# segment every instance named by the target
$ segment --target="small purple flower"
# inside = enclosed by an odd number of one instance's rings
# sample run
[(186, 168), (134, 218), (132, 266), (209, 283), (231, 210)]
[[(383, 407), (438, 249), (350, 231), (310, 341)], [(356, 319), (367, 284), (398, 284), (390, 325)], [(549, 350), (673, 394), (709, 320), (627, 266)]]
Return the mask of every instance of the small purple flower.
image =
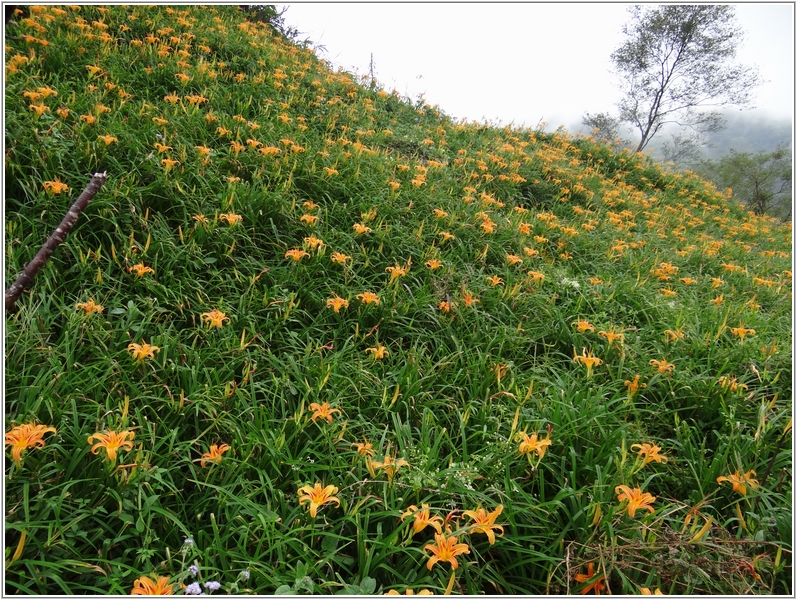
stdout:
[(196, 578), (198, 574), (199, 570), (199, 567), (195, 564), (193, 564), (188, 567), (188, 571), (191, 575), (191, 576)]
[(217, 581), (210, 581), (203, 584), (206, 589), (210, 591), (214, 591), (220, 589), (220, 583)]
[(244, 581), (248, 581), (250, 577), (250, 573), (248, 569), (243, 571), (239, 574), (239, 579), (240, 579)]
[(201, 588), (198, 582), (194, 582), (185, 587), (184, 593), (187, 595), (200, 595), (203, 593)]

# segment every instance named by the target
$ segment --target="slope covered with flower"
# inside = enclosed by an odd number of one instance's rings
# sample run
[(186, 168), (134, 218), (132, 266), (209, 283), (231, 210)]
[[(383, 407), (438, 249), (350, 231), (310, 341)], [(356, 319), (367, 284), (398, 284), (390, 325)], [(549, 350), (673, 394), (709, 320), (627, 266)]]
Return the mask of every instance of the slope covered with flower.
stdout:
[(753, 215), (691, 174), (668, 174), (642, 154), (618, 153), (587, 138), (456, 121), (438, 109), (331, 68), (310, 51), (286, 42), (232, 7), (136, 6), (33, 7), (9, 26), (6, 44), (5, 273), (10, 284), (57, 224), (94, 172), (106, 171), (109, 179), (31, 287), (6, 316), (6, 584), (8, 593), (289, 593), (600, 593), (791, 593), (791, 228)]

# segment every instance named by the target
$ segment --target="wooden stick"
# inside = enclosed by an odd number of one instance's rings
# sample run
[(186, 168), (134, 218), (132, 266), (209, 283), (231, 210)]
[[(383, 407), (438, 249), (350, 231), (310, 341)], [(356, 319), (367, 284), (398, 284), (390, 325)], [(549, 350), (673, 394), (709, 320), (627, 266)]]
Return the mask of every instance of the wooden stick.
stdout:
[(5, 307), (7, 311), (13, 309), (16, 301), (21, 294), (32, 282), (37, 273), (41, 270), (57, 247), (61, 244), (74, 225), (78, 217), (107, 180), (107, 172), (93, 174), (92, 179), (68, 211), (57, 228), (53, 232), (33, 259), (29, 262), (13, 284), (5, 292)]

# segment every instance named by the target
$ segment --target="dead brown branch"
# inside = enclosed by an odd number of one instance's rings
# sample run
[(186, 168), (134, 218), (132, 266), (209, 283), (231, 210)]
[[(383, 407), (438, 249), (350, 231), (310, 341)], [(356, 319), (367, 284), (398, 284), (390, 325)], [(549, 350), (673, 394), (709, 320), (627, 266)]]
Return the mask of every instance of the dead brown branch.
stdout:
[(68, 211), (58, 226), (53, 232), (36, 255), (26, 266), (14, 282), (5, 292), (5, 306), (7, 311), (12, 310), (19, 296), (32, 282), (37, 273), (42, 269), (55, 250), (63, 241), (76, 222), (77, 218), (100, 189), (107, 179), (106, 172), (93, 174), (92, 179)]

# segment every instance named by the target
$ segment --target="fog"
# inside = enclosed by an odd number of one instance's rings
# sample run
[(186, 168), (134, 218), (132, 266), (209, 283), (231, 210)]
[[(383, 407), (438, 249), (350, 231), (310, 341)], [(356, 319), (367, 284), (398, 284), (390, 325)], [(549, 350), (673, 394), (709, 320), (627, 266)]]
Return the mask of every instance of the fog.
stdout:
[[(791, 148), (792, 140), (792, 120), (736, 110), (725, 111), (726, 125), (724, 129), (706, 136), (706, 144), (701, 147), (701, 155), (703, 159), (715, 160), (727, 155), (731, 149), (740, 152), (756, 153), (773, 151), (780, 143)], [(646, 150), (650, 149), (655, 159), (662, 159), (662, 148), (665, 143), (672, 143), (672, 136), (684, 131), (674, 125), (667, 125), (651, 140)], [(629, 147), (635, 148), (640, 136), (639, 132), (628, 127), (620, 136), (629, 142)], [(590, 134), (591, 130), (580, 122), (573, 122), (565, 128), (572, 134)]]

